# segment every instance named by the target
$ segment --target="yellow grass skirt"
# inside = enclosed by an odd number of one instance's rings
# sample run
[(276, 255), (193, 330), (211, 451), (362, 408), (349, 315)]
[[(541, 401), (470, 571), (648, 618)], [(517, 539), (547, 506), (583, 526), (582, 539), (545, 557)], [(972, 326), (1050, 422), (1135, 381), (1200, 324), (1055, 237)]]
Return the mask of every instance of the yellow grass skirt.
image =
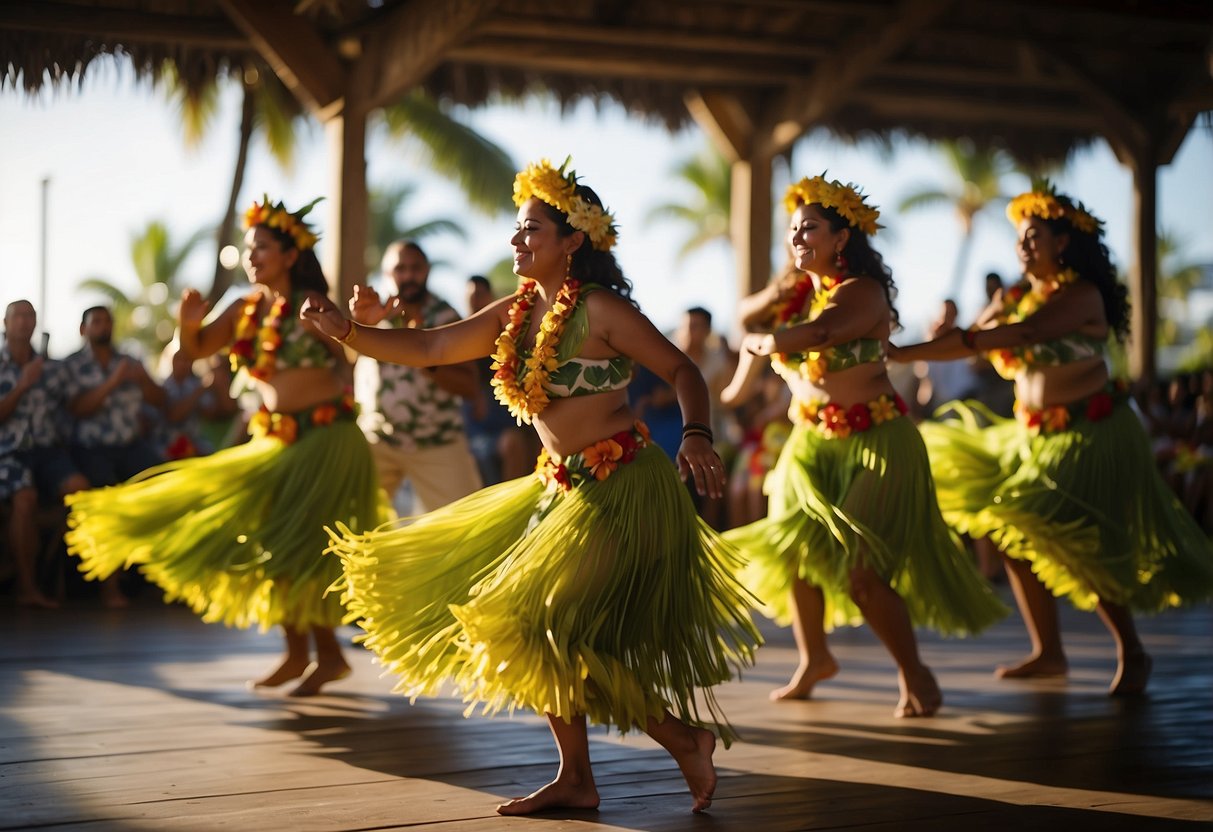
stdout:
[(369, 446), (352, 418), (303, 430), (292, 445), (265, 434), (212, 455), (174, 461), (147, 470), (121, 485), (84, 491), (68, 496), (68, 551), (81, 559), (80, 569), (91, 579), (103, 579), (119, 570), (133, 566), (164, 591), (166, 601), (183, 601), (208, 621), (243, 627), (283, 624), (302, 629), (340, 624), (344, 613), (336, 596), (324, 592), (340, 574), (339, 562), (321, 554), (329, 543), (324, 524), (341, 521), (355, 528), (370, 528), (388, 518), (386, 502), (381, 499)]
[(1094, 422), (1078, 416), (1064, 430), (1035, 432), (1018, 421), (993, 415), (978, 403), (945, 405), (959, 418), (922, 425), (945, 519), (955, 528), (976, 537), (989, 536), (1009, 555), (1030, 562), (1034, 573), (1055, 595), (1067, 597), (1080, 609), (1092, 609), (1100, 598), (1144, 613), (1213, 598), (1213, 545), (1158, 475), (1146, 434), (1129, 404), (1117, 403), (1106, 417)]
[(768, 517), (724, 534), (750, 561), (741, 575), (743, 583), (764, 603), (763, 612), (784, 625), (791, 621), (790, 597), (796, 576), (824, 590), (826, 629), (861, 623), (862, 615), (850, 596), (849, 571), (862, 563), (874, 569), (904, 601), (913, 623), (947, 634), (970, 634), (985, 628), (1008, 613), (939, 515), (923, 442), (910, 419), (896, 418), (843, 438), (828, 438), (812, 423), (797, 424), (763, 487), (769, 497)]
[(750, 600), (731, 576), (739, 566), (737, 553), (700, 519), (668, 456), (651, 444), (600, 482), (591, 476), (566, 491), (557, 483), (532, 475), (491, 486), (428, 514), (403, 519), (361, 535), (341, 526), (330, 550), (340, 556), (345, 575), (337, 585), (353, 619), (367, 631), (361, 638), (389, 671), (401, 677), (396, 690), (410, 696), (436, 694), (448, 679), (470, 706), (487, 714), (523, 708), (568, 719), (580, 713), (625, 732), (668, 709), (688, 723), (718, 727), (727, 742), (731, 735), (710, 688), (732, 677), (732, 668), (751, 662), (760, 638), (748, 614)]

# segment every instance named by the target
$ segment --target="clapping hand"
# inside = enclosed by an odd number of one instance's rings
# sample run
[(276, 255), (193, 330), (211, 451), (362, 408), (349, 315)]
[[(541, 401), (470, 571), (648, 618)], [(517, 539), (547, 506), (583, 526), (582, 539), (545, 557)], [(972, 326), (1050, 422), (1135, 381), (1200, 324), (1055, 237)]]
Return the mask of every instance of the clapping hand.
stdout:
[(306, 298), (300, 308), (299, 315), (302, 320), (309, 322), (319, 331), (330, 338), (341, 340), (348, 336), (353, 325), (330, 299), (317, 293), (313, 293)]

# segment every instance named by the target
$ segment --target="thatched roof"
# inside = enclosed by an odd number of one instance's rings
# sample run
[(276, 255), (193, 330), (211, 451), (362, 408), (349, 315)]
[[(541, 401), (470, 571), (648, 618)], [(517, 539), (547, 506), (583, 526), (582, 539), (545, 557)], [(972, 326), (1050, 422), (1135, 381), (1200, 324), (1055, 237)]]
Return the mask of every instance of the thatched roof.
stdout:
[(11, 0), (0, 6), (0, 86), (34, 92), (48, 84), (76, 83), (100, 54), (127, 54), (140, 74), (155, 75), (167, 60), (188, 83), (203, 84), (222, 72), (261, 60), (267, 50), (252, 30), (278, 16), (315, 41), (304, 62), (317, 78), (299, 80), (319, 108), (378, 41), (383, 48), (363, 71), (368, 78), (393, 77), (399, 82), (374, 89), (372, 106), (418, 83), (438, 99), (474, 106), (498, 96), (546, 89), (566, 105), (588, 97), (616, 99), (636, 115), (677, 127), (688, 122), (687, 95), (724, 96), (746, 118), (794, 137), (807, 128), (823, 126), (845, 136), (902, 132), (936, 138), (962, 136), (1006, 147), (1021, 158), (1057, 157), (1100, 135), (1153, 145), (1159, 162), (1169, 159), (1198, 112), (1213, 110), (1213, 6), (1205, 0), (703, 0), (325, 0)]

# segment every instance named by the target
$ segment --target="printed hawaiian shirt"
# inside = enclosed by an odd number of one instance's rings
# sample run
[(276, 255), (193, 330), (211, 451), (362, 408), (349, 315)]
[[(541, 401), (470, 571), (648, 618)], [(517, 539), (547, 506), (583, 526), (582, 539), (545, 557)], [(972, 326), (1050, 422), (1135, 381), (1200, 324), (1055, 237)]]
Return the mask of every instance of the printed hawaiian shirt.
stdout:
[[(62, 418), (68, 393), (63, 362), (45, 361), (40, 379), (22, 395), (14, 411), (0, 423), (0, 456), (14, 451), (56, 445), (64, 435)], [(0, 346), (0, 397), (6, 396), (16, 387), (23, 369), (13, 359), (6, 343)]]
[[(376, 409), (383, 419), (376, 432), (382, 440), (404, 451), (441, 446), (455, 441), (465, 431), (460, 398), (440, 388), (421, 369), (384, 362), (379, 363), (380, 382), (376, 396)], [(444, 325), (459, 320), (459, 315), (448, 303), (428, 293), (422, 312), (421, 326), (427, 328)], [(391, 322), (396, 329), (403, 326), (402, 317)]]
[[(89, 416), (75, 419), (73, 441), (84, 448), (112, 447), (130, 444), (139, 437), (140, 429), (139, 413), (143, 399), (142, 391), (137, 383), (128, 380), (111, 392), (99, 409)], [(95, 358), (91, 349), (87, 346), (69, 356), (64, 362), (68, 380), (68, 394), (71, 398), (101, 385), (120, 359), (137, 360), (118, 352), (114, 352), (109, 365), (103, 367)]]

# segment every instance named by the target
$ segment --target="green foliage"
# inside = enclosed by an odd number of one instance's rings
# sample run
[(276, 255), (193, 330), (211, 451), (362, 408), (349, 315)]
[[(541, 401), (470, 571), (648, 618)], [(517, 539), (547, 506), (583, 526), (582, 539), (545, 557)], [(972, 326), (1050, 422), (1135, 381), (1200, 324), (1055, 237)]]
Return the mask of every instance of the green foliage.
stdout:
[(403, 183), (383, 189), (372, 189), (370, 195), (369, 238), (366, 263), (368, 270), (375, 271), (380, 267), (384, 252), (389, 244), (399, 239), (409, 239), (419, 242), (434, 235), (450, 234), (462, 239), (467, 239), (467, 232), (456, 220), (444, 218), (433, 218), (412, 225), (402, 220), (410, 201), (416, 192), (416, 186), (410, 183)]
[(678, 163), (673, 172), (682, 185), (689, 186), (689, 199), (660, 204), (651, 209), (646, 216), (646, 222), (672, 221), (683, 226), (688, 231), (687, 236), (679, 248), (677, 257), (681, 260), (694, 251), (716, 241), (730, 243), (731, 187), (732, 176), (730, 163), (713, 148), (708, 148), (691, 158)]

